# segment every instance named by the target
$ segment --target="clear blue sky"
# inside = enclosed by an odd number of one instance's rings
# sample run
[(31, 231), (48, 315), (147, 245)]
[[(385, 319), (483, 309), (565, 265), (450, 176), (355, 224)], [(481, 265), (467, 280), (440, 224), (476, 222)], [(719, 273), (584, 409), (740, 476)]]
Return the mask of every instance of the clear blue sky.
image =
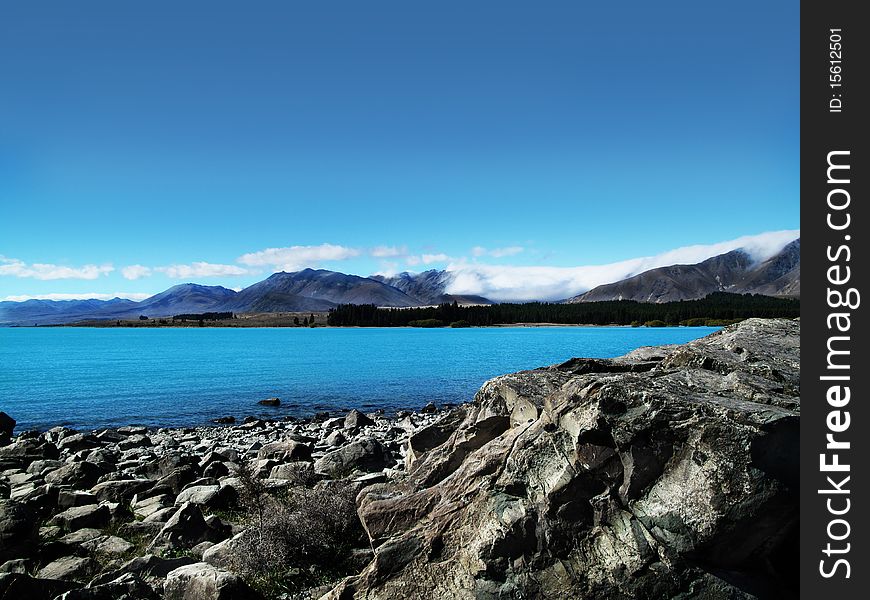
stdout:
[[(185, 279), (239, 288), (278, 268), (311, 265), (356, 273), (437, 267), (464, 260), (503, 265), (575, 266), (610, 262), (763, 232), (799, 228), (799, 5), (794, 2), (457, 2), (174, 2), (3, 2), (0, 14), (0, 297), (57, 293), (157, 292)], [(262, 254), (267, 247), (298, 249)]]

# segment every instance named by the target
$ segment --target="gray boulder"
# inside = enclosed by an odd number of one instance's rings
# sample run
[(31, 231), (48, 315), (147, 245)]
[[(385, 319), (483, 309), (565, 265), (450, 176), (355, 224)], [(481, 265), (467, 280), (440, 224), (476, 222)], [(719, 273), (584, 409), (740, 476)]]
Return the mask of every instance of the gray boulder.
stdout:
[(0, 411), (0, 435), (4, 435), (7, 437), (11, 437), (16, 424), (16, 420), (3, 411)]
[(269, 479), (280, 479), (290, 481), (294, 483), (305, 484), (315, 480), (315, 472), (311, 462), (302, 461), (278, 465), (272, 468), (269, 475)]
[(92, 570), (94, 563), (90, 557), (65, 556), (53, 561), (40, 569), (37, 575), (38, 579), (73, 580), (78, 580), (82, 578)]
[(18, 573), (2, 573), (0, 577), (0, 597), (4, 600), (52, 600), (57, 596), (73, 588), (81, 586), (81, 584), (69, 581), (36, 578), (26, 574)]
[(179, 548), (185, 549), (190, 548), (204, 541), (218, 542), (226, 537), (226, 531), (211, 526), (207, 523), (198, 507), (188, 502), (181, 506), (178, 510), (161, 529), (150, 544), (149, 550), (160, 548), (174, 549)]
[(214, 566), (231, 570), (235, 559), (245, 546), (241, 539), (249, 532), (243, 531), (236, 535), (212, 546), (203, 552), (202, 561)]
[(24, 504), (12, 500), (0, 499), (0, 561), (4, 562), (8, 560), (28, 555), (35, 545), (38, 524), (35, 512)]
[(98, 504), (99, 500), (96, 496), (89, 492), (73, 490), (60, 490), (58, 493), (57, 505), (60, 510), (64, 510), (73, 507)]
[(100, 446), (101, 442), (96, 436), (88, 433), (77, 433), (65, 436), (57, 443), (58, 449), (69, 453), (75, 453), (87, 449), (91, 449)]
[(170, 572), (167, 576), (164, 588), (164, 600), (261, 600), (262, 596), (256, 592), (234, 574), (203, 562), (199, 562), (181, 567)]
[(334, 476), (346, 475), (356, 470), (369, 471), (377, 471), (393, 464), (389, 453), (377, 439), (372, 437), (365, 437), (337, 449), (329, 452), (315, 462), (314, 467), (316, 472)]
[(81, 462), (69, 463), (45, 475), (45, 482), (60, 486), (68, 486), (75, 489), (88, 489), (94, 486), (102, 475), (106, 474), (106, 470), (93, 463), (83, 461)]
[(110, 508), (104, 504), (91, 504), (82, 506), (75, 506), (55, 515), (50, 522), (50, 524), (59, 526), (64, 531), (69, 532), (84, 528), (92, 528), (97, 529), (102, 528), (108, 525), (111, 518)]
[(234, 489), (228, 486), (214, 485), (199, 485), (189, 487), (185, 489), (176, 497), (175, 504), (178, 505), (188, 503), (213, 509), (224, 509), (234, 504), (236, 497)]
[(91, 585), (82, 588), (71, 590), (55, 598), (55, 600), (157, 600), (161, 598), (150, 585), (134, 575), (128, 573), (112, 581), (98, 585)]
[(180, 567), (196, 562), (186, 556), (175, 558), (165, 558), (150, 554), (133, 558), (114, 571), (100, 575), (91, 581), (91, 585), (105, 585), (126, 575), (133, 575), (141, 579), (150, 580), (163, 579), (170, 572)]
[(260, 448), (257, 455), (259, 459), (271, 459), (283, 461), (311, 460), (311, 447), (307, 444), (295, 441), (291, 439), (282, 441), (269, 443)]
[(344, 429), (353, 430), (366, 426), (374, 425), (375, 422), (370, 418), (356, 409), (352, 409), (344, 419)]
[(128, 502), (132, 499), (134, 495), (147, 491), (155, 484), (147, 479), (123, 479), (105, 481), (97, 484), (91, 488), (91, 493), (95, 495), (100, 501), (119, 502)]

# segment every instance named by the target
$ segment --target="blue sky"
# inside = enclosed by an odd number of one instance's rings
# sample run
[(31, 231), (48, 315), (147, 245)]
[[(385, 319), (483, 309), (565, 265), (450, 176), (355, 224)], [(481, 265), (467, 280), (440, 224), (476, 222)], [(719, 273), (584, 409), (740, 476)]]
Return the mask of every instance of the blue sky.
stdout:
[(0, 298), (55, 294), (147, 294), (186, 280), (241, 288), (280, 268), (316, 266), (360, 274), (464, 265), (558, 268), (615, 263), (690, 246), (799, 227), (799, 7), (795, 2), (665, 3), (633, 2), (590, 7), (578, 2), (245, 2), (63, 2), (3, 3), (0, 14)]

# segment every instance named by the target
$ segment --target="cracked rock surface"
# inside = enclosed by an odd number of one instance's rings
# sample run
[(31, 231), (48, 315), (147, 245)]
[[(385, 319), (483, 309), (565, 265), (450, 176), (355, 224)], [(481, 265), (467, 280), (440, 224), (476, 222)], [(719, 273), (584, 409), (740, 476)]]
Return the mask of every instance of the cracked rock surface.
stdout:
[(341, 582), (323, 599), (464, 598), (570, 598), (599, 599), (670, 598), (796, 598), (798, 443), (800, 406), (799, 321), (750, 319), (685, 345), (640, 349), (617, 359), (574, 359), (556, 366), (497, 377), (484, 384), (472, 403), (455, 409), (424, 434), (415, 433), (406, 456), (409, 472), (393, 480), (363, 488), (357, 499), (360, 517), (375, 549), (374, 558), (362, 572)]

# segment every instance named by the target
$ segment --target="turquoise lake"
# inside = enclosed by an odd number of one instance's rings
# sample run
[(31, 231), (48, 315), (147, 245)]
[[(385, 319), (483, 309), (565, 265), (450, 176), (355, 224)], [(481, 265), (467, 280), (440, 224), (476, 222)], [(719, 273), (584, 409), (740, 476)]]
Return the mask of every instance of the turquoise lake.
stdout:
[[(268, 328), (264, 329), (198, 328), (179, 329), (51, 328), (0, 328), (0, 408), (19, 421), (16, 431), (64, 425), (76, 428), (94, 428), (132, 424), (155, 426), (182, 426), (204, 424), (219, 416), (310, 416), (313, 412), (357, 408), (363, 411), (417, 409), (429, 402), (469, 402), (484, 381), (496, 375), (558, 363), (576, 356), (613, 358), (640, 346), (681, 343), (709, 334), (717, 328), (530, 327), (454, 329), (370, 328)], [(283, 403), (277, 408), (258, 406), (257, 400), (277, 395)]]

